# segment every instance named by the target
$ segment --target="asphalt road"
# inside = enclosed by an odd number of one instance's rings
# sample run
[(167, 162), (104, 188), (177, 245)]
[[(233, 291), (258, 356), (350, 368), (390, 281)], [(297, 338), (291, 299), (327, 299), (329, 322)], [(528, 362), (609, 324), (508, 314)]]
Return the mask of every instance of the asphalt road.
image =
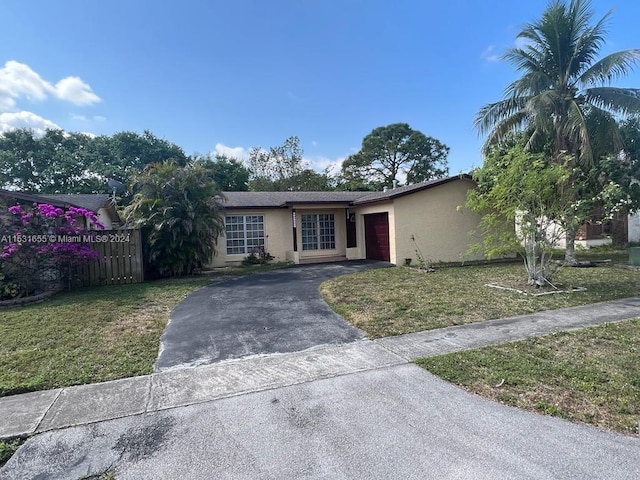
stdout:
[(161, 340), (160, 352), (155, 365), (156, 371), (202, 365), (259, 354), (294, 352), (321, 345), (348, 343), (364, 337), (363, 332), (349, 325), (338, 315), (334, 313), (322, 299), (319, 290), (320, 283), (333, 277), (374, 268), (389, 267), (389, 263), (369, 261), (348, 262), (299, 266), (242, 277), (209, 286), (195, 292), (178, 305), (172, 314)]
[(545, 479), (640, 479), (640, 440), (493, 403), (454, 387), (412, 364), (408, 364), (352, 374), (218, 400), (211, 402), (44, 433), (29, 440), (0, 472), (1, 479), (80, 479), (112, 470), (118, 480), (171, 479), (403, 479)]

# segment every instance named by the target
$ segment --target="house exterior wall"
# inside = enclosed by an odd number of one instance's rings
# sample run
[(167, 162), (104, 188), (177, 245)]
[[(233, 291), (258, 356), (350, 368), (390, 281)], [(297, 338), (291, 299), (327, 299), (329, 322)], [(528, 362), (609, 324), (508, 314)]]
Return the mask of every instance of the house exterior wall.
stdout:
[(365, 228), (364, 215), (378, 213), (387, 213), (389, 221), (389, 235), (390, 263), (396, 263), (396, 237), (394, 233), (395, 215), (395, 206), (392, 201), (378, 202), (370, 204), (360, 205), (350, 209), (356, 213), (356, 229), (357, 247), (348, 249), (347, 256), (348, 260), (365, 259), (366, 257)]
[[(346, 210), (344, 206), (337, 207), (333, 206), (309, 205), (294, 206), (289, 208), (267, 209), (239, 209), (227, 210), (225, 215), (260, 215), (264, 216), (265, 250), (271, 254), (276, 262), (289, 261), (296, 263), (312, 260), (335, 259), (339, 257), (346, 258)], [(301, 221), (304, 214), (328, 214), (334, 214), (335, 236), (335, 249), (317, 250), (303, 250)], [(220, 267), (240, 264), (247, 254), (226, 254), (226, 238), (224, 234), (218, 238), (217, 247), (217, 253), (207, 267)], [(294, 253), (293, 238), (293, 222), (292, 215), (294, 210), (296, 211), (297, 235), (297, 251)]]
[(628, 220), (628, 242), (633, 243), (640, 243), (640, 212), (636, 212), (629, 215)]
[[(109, 230), (113, 229), (113, 225), (111, 216), (107, 208), (100, 208), (96, 214), (98, 221), (103, 225), (105, 230)], [(92, 223), (89, 223), (88, 228), (91, 229), (96, 229)]]
[[(474, 182), (465, 179), (461, 179), (398, 198), (394, 200), (395, 215), (393, 228), (395, 240), (395, 252), (391, 262), (404, 265), (405, 259), (412, 259), (413, 264), (417, 264), (416, 245), (417, 244), (426, 262), (458, 262), (464, 260), (483, 260), (482, 254), (467, 256), (467, 251), (476, 242), (470, 237), (470, 232), (478, 227), (480, 217), (464, 207), (468, 190), (474, 187)], [(416, 244), (412, 241), (411, 236), (415, 236)]]
[[(265, 250), (274, 256), (274, 261), (287, 261), (287, 252), (293, 250), (291, 209), (236, 209), (229, 210), (224, 215), (262, 215), (264, 219)], [(220, 267), (240, 264), (247, 254), (226, 254), (226, 238), (224, 233), (218, 238), (217, 245), (217, 253), (208, 266), (211, 267)]]

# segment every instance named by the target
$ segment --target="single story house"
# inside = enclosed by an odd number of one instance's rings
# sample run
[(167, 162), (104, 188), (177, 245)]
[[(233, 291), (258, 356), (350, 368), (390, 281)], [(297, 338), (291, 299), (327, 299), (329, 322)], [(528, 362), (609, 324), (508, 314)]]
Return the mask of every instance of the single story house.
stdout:
[(380, 260), (403, 265), (411, 259), (414, 264), (418, 263), (417, 249), (427, 262), (454, 262), (483, 259), (482, 255), (465, 257), (470, 245), (478, 241), (470, 238), (470, 232), (478, 226), (480, 217), (464, 207), (467, 191), (476, 186), (469, 175), (460, 175), (377, 192), (224, 192), (225, 222), (225, 234), (218, 239), (217, 252), (210, 266), (215, 267), (239, 264), (248, 254), (261, 248), (273, 255), (276, 261), (291, 261), (297, 264), (362, 259)]
[[(29, 193), (0, 189), (0, 199), (4, 199), (8, 205), (19, 203), (24, 204), (49, 204), (61, 208), (67, 208), (71, 206), (84, 209), (89, 210), (95, 213), (99, 222), (104, 226), (104, 229), (109, 230), (116, 228), (121, 225), (121, 220), (117, 213), (114, 203), (111, 196), (107, 194), (51, 194)], [(96, 229), (95, 225), (89, 224), (84, 227), (90, 229)]]

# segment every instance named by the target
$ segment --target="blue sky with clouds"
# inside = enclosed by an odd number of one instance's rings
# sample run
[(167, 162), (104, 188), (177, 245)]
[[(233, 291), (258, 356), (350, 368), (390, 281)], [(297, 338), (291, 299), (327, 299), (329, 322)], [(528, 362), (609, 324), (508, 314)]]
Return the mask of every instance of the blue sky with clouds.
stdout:
[[(506, 85), (518, 76), (514, 69), (498, 57), (513, 44), (522, 25), (537, 18), (548, 4), (546, 0), (524, 2), (459, 0), (437, 2), (414, 0), (236, 0), (232, 1), (204, 0), (112, 0), (99, 2), (83, 0), (3, 0), (0, 4), (0, 131), (16, 127), (55, 128), (99, 134), (148, 130), (183, 147), (188, 154), (219, 151), (242, 157), (252, 146), (279, 146), (287, 136), (299, 135), (307, 159), (317, 170), (339, 162), (358, 149), (363, 137), (376, 127), (402, 121), (450, 146), (449, 167), (453, 174), (481, 164), (481, 142), (473, 128), (474, 115), (482, 105), (500, 99)], [(597, 20), (613, 7), (614, 11), (604, 52), (640, 47), (638, 31), (640, 4), (637, 0), (597, 0), (592, 3)], [(621, 86), (640, 87), (640, 69), (616, 83)]]

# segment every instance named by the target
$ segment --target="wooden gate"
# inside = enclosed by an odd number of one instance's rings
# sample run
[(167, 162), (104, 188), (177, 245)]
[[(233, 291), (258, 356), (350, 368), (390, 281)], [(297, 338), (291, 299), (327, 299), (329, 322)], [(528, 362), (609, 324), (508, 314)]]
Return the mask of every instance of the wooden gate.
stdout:
[(92, 246), (99, 256), (97, 260), (87, 264), (78, 266), (75, 276), (80, 286), (110, 285), (139, 283), (144, 281), (141, 233), (139, 229), (125, 229), (121, 230), (112, 230), (92, 231), (90, 235)]

